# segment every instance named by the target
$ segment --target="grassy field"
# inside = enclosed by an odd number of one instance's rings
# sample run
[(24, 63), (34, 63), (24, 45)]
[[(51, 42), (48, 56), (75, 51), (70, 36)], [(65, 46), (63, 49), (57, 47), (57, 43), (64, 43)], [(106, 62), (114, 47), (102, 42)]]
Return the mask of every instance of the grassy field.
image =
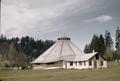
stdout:
[(96, 70), (98, 69), (90, 70), (65, 70), (61, 69), (57, 70), (27, 70), (11, 71), (5, 71), (1, 70), (0, 73), (0, 80), (5, 81), (120, 81), (120, 66), (118, 63), (117, 65), (113, 65), (110, 67), (106, 69), (102, 69)]

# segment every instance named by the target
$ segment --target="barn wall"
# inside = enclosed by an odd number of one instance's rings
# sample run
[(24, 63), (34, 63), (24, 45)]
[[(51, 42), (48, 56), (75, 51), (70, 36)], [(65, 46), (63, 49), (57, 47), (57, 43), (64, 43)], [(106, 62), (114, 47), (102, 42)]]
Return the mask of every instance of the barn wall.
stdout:
[[(107, 68), (107, 61), (106, 61), (101, 57), (99, 55), (99, 59), (96, 59), (96, 56), (93, 57), (87, 61), (83, 61), (79, 62), (80, 61), (73, 62), (73, 65), (70, 65), (70, 61), (65, 62), (64, 60), (63, 64), (63, 68), (66, 69), (84, 69), (97, 68)], [(89, 64), (90, 60), (92, 64), (91, 65)], [(102, 63), (101, 64), (101, 62), (102, 62)]]
[(102, 68), (107, 68), (107, 61), (103, 61), (103, 66), (100, 67)]
[[(33, 69), (54, 69), (58, 68), (71, 69), (83, 69), (96, 68), (107, 68), (107, 61), (106, 61), (101, 57), (99, 55), (99, 59), (96, 59), (96, 56), (93, 57), (87, 61), (73, 61), (73, 63), (72, 61), (73, 65), (70, 65), (71, 62), (69, 61), (60, 61), (52, 63), (46, 64), (48, 63), (41, 64), (39, 65), (33, 64)], [(91, 65), (88, 63), (92, 62), (92, 64)], [(101, 63), (102, 61), (102, 65)]]
[[(94, 57), (89, 60), (92, 60), (93, 62), (94, 67), (99, 69), (100, 68), (107, 68), (107, 61), (105, 60), (100, 56), (99, 55), (99, 59), (96, 59), (95, 55)], [(101, 63), (102, 61), (103, 63), (104, 64)], [(96, 66), (95, 64), (96, 62)]]
[(62, 68), (63, 66), (63, 62), (61, 61), (57, 62), (51, 63), (44, 63), (37, 65), (39, 64), (33, 64), (33, 69), (53, 69)]
[[(73, 62), (73, 65), (70, 65), (70, 62), (64, 62), (63, 67), (65, 69), (83, 69), (94, 68), (93, 62), (92, 60), (92, 64), (93, 65), (89, 66), (89, 61), (81, 61), (83, 62), (76, 61), (78, 62)], [(66, 65), (65, 66), (65, 64), (66, 64)]]
[[(94, 65), (94, 61), (92, 60), (87, 61), (88, 63), (88, 68), (95, 68)], [(93, 62), (92, 63), (92, 65), (89, 65), (89, 61)]]

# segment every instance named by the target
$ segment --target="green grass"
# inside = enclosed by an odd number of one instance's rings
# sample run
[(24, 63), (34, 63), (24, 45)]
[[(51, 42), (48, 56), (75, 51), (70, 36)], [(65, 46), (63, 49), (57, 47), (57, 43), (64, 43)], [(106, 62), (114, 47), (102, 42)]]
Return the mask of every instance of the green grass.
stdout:
[(3, 81), (120, 81), (120, 66), (118, 63), (117, 65), (113, 65), (110, 67), (106, 69), (101, 69), (97, 70), (99, 69), (87, 70), (65, 70), (61, 69), (55, 70), (22, 70), (16, 71), (18, 70), (14, 71), (5, 71), (1, 70), (0, 73), (0, 79)]

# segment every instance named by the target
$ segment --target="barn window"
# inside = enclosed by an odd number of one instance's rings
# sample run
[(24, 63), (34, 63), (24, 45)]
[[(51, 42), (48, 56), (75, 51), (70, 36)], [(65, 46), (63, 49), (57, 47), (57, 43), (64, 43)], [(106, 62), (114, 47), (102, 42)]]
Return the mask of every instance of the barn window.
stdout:
[(70, 66), (73, 66), (73, 62), (70, 62)]
[(92, 61), (89, 61), (89, 66), (92, 66)]
[(101, 61), (101, 66), (103, 66), (103, 61)]
[(40, 65), (40, 63), (36, 63), (36, 65)]
[(47, 63), (47, 65), (51, 65), (55, 63), (53, 62), (49, 62), (51, 63)]
[(79, 62), (79, 65), (82, 65), (82, 62)]

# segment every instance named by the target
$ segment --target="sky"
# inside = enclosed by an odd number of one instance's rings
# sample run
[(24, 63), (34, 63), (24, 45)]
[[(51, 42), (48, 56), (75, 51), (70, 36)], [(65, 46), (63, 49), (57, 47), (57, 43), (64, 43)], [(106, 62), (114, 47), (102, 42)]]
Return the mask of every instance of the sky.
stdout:
[(112, 39), (113, 38), (115, 38), (115, 31), (118, 26), (120, 26), (120, 0), (2, 0), (1, 15), (2, 13), (1, 20), (1, 33), (10, 38), (13, 37), (31, 36), (35, 38), (36, 39), (41, 39), (45, 40), (47, 39), (52, 40), (56, 40), (56, 38), (60, 37), (64, 35), (65, 35), (71, 38), (71, 42), (72, 40), (79, 48), (83, 50), (86, 44), (90, 43), (91, 40), (93, 36), (93, 34), (102, 34), (104, 35), (106, 29), (111, 32)]

